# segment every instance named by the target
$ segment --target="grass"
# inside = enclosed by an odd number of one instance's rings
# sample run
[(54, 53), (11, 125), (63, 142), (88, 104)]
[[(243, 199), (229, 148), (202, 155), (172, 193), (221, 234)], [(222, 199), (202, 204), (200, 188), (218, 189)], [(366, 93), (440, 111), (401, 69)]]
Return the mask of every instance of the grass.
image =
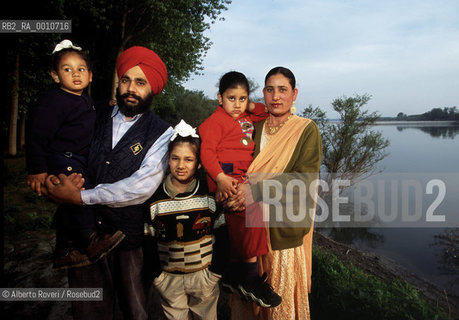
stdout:
[(310, 296), (311, 312), (311, 318), (315, 320), (324, 319), (358, 319), (387, 320), (392, 319), (397, 320), (401, 319), (432, 320), (448, 319), (446, 315), (441, 308), (430, 304), (421, 296), (415, 288), (405, 281), (399, 280), (389, 283), (367, 274), (352, 266), (345, 265), (335, 256), (314, 246), (313, 254), (312, 292)]
[(3, 168), (4, 199), (3, 203), (4, 219), (4, 231), (7, 236), (13, 237), (27, 231), (36, 230), (51, 232), (52, 218), (57, 205), (43, 196), (39, 197), (26, 185), (26, 175), (24, 158), (10, 158), (4, 159)]

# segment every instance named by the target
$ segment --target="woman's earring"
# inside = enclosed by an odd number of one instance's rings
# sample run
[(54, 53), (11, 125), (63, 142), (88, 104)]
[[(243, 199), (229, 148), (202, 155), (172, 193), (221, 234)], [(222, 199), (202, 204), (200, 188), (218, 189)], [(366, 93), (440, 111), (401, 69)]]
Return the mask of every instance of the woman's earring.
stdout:
[(295, 113), (296, 111), (295, 102), (294, 100), (290, 110), (292, 112), (290, 113)]

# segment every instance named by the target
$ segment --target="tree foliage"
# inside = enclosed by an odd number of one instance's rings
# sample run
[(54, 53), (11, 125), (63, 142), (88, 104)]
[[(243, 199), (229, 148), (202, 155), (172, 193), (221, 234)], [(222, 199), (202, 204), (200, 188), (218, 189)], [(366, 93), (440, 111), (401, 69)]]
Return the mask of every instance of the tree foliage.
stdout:
[(459, 112), (458, 107), (454, 106), (455, 107), (433, 108), (431, 110), (421, 114), (409, 115), (404, 114), (406, 113), (399, 112), (394, 120), (390, 118), (387, 120), (410, 121), (455, 121), (459, 120)]
[(405, 113), (401, 112), (400, 111), (397, 115), (396, 119), (400, 121), (407, 120), (408, 118), (408, 117)]
[(421, 117), (424, 120), (459, 120), (459, 112), (456, 107), (452, 107), (450, 108), (446, 107), (444, 108), (434, 108), (427, 112), (422, 114)]
[(154, 102), (155, 106), (155, 113), (163, 119), (174, 125), (178, 123), (182, 119), (192, 126), (197, 127), (209, 116), (213, 113), (218, 104), (218, 101), (207, 98), (202, 91), (191, 91), (179, 86), (168, 85), (169, 91), (172, 91), (167, 95), (157, 97), (157, 101)]
[[(92, 96), (96, 101), (109, 98), (113, 94), (115, 63), (118, 54), (130, 46), (139, 45), (151, 48), (161, 56), (168, 68), (168, 85), (162, 94), (155, 99), (155, 108), (173, 107), (175, 90), (194, 73), (199, 73), (202, 69), (202, 60), (212, 43), (204, 34), (219, 17), (231, 2), (230, 0), (123, 0), (117, 1), (95, 0), (66, 1), (62, 0), (39, 0), (25, 6), (15, 3), (9, 13), (8, 19), (59, 19), (72, 21), (72, 34), (14, 34), (6, 35), (4, 44), (7, 52), (4, 82), (1, 89), (6, 101), (4, 113), (3, 132), (7, 133), (10, 126), (6, 119), (10, 119), (12, 102), (13, 75), (16, 56), (19, 54), (19, 68), (18, 109), (25, 115), (28, 109), (36, 104), (41, 93), (48, 89), (52, 82), (48, 73), (50, 68), (49, 57), (56, 43), (67, 38), (85, 49), (91, 58), (94, 76), (90, 89)], [(159, 106), (161, 102), (166, 104)]]
[(313, 119), (318, 125), (322, 135), (323, 151), (323, 165), (330, 178), (338, 177), (341, 179), (347, 179), (352, 180), (373, 174), (376, 169), (376, 163), (383, 159), (386, 155), (384, 152), (385, 148), (389, 145), (389, 141), (383, 137), (381, 133), (370, 130), (370, 126), (375, 123), (379, 116), (377, 112), (370, 112), (363, 108), (371, 98), (368, 94), (351, 97), (343, 97), (333, 100), (332, 105), (333, 109), (339, 114), (339, 122), (334, 122), (328, 121), (325, 113), (318, 107), (312, 107), (311, 105), (303, 111), (302, 116)]

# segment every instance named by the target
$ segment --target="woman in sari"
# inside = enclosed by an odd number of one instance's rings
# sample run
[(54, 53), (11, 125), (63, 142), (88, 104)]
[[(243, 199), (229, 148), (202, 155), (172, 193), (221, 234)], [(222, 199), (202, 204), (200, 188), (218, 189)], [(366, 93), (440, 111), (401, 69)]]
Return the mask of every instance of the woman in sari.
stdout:
[[(308, 296), (311, 286), (311, 264), (313, 223), (315, 208), (316, 185), (321, 161), (322, 149), (320, 133), (317, 126), (312, 120), (293, 115), (295, 102), (298, 92), (293, 74), (288, 68), (276, 67), (269, 71), (265, 78), (264, 97), (269, 116), (266, 120), (256, 123), (254, 137), (255, 145), (254, 160), (248, 170), (248, 184), (240, 184), (238, 198), (226, 204), (234, 209), (248, 206), (253, 201), (258, 202), (263, 209), (263, 223), (267, 228), (267, 238), (270, 251), (259, 260), (260, 274), (267, 272), (266, 282), (282, 297), (282, 303), (276, 308), (257, 308), (232, 296), (230, 304), (233, 319), (247, 318), (249, 313), (253, 314), (253, 318), (266, 319), (310, 319)], [(270, 186), (281, 186), (282, 195), (273, 195)], [(248, 218), (248, 223), (258, 220)]]

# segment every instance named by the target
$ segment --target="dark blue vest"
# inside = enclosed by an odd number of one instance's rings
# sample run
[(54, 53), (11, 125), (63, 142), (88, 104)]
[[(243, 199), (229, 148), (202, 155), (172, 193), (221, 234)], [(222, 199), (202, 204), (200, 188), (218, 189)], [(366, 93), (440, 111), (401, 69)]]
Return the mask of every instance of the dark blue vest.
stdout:
[[(112, 150), (112, 144), (113, 122), (111, 116), (112, 108), (108, 107), (98, 111), (95, 133), (92, 142), (88, 162), (88, 176), (93, 185), (104, 183), (113, 183), (128, 177), (138, 170), (147, 152), (157, 139), (167, 130), (170, 125), (156, 116), (150, 110), (143, 114), (125, 134)], [(127, 235), (119, 247), (127, 249), (140, 247), (142, 242), (144, 221), (143, 216), (142, 205), (137, 205), (119, 208), (115, 208), (99, 205), (96, 211), (98, 226), (103, 233), (111, 233), (119, 229)]]

